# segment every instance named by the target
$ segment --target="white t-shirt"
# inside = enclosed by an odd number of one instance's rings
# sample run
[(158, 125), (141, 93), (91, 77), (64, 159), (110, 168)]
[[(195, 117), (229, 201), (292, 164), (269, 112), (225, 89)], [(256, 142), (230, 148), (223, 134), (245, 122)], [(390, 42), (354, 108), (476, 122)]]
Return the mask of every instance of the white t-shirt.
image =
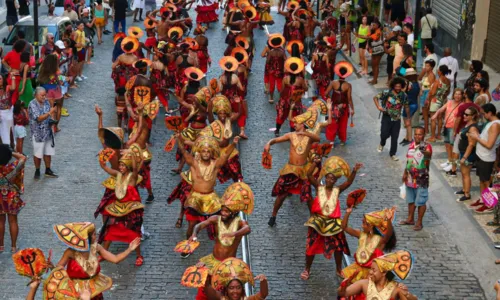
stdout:
[(408, 35), (407, 39), (407, 43), (413, 47), (414, 45), (414, 33), (412, 33)]

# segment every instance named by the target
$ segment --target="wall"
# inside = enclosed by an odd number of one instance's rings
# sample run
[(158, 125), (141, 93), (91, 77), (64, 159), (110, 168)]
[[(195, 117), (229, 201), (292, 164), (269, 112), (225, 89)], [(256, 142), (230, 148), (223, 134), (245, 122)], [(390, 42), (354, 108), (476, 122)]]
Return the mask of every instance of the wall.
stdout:
[(482, 60), (484, 52), (484, 44), (487, 37), (487, 32), (489, 15), (488, 13), (490, 5), (490, 0), (481, 0), (477, 1), (475, 10), (476, 16), (481, 16), (478, 18), (476, 18), (472, 38), (472, 43), (470, 59), (473, 60)]

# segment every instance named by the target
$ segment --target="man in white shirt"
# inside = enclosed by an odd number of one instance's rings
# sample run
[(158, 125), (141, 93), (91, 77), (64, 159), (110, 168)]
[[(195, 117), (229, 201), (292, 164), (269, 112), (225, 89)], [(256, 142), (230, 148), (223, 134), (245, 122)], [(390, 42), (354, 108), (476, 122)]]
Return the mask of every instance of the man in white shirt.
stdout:
[(73, 22), (79, 21), (78, 20), (78, 14), (75, 12), (70, 4), (67, 4), (66, 6), (66, 10), (64, 11), (63, 16), (67, 17)]
[(438, 21), (436, 17), (432, 15), (432, 10), (431, 8), (427, 8), (426, 13), (426, 15), (422, 17), (420, 21), (421, 35), (422, 44), (425, 45), (432, 44), (432, 29), (437, 29), (438, 27)]
[(456, 89), (457, 85), (456, 79), (458, 74), (459, 67), (457, 59), (451, 56), (452, 54), (451, 48), (447, 47), (444, 50), (444, 57), (439, 60), (439, 62), (438, 67), (442, 65), (446, 65), (451, 72), (450, 74), (446, 75), (446, 76), (450, 81), (450, 92), (448, 96), (448, 99), (452, 99), (453, 94), (453, 90)]
[[(426, 68), (425, 67), (425, 62), (429, 60), (433, 60), (434, 62), (438, 62), (438, 58), (436, 54), (434, 52), (434, 46), (431, 42), (431, 44), (425, 44), (424, 47), (424, 52), (426, 56), (422, 64), (422, 69)], [(432, 72), (436, 75), (437, 75), (437, 70), (438, 66), (436, 63), (435, 65)]]

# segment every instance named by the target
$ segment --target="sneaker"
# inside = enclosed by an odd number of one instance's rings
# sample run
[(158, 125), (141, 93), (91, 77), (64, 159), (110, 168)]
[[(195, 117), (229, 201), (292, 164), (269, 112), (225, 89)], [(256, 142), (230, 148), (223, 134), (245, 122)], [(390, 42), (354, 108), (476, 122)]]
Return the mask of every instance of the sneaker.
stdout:
[(452, 164), (448, 165), (444, 167), (443, 168), (444, 171), (446, 172), (450, 172), (452, 169), (452, 165), (450, 165)]
[(488, 208), (487, 206), (483, 205), (481, 207), (474, 211), (479, 214), (484, 214), (493, 212), (493, 208)]
[(445, 161), (447, 162), (440, 164), (440, 167), (444, 168), (448, 166), (448, 165), (452, 165), (451, 164), (449, 161)]
[(192, 254), (190, 253), (181, 253), (181, 255), (180, 255), (182, 259), (186, 259), (187, 258)]
[(409, 141), (405, 138), (399, 143), (401, 145)]
[(496, 242), (495, 241), (494, 246), (496, 249), (500, 249), (500, 242)]
[(270, 218), (268, 222), (268, 224), (270, 227), (274, 227), (276, 223), (276, 218), (277, 217), (274, 216), (270, 217)]
[(463, 196), (455, 200), (458, 202), (463, 202), (471, 199), (471, 197), (469, 196), (463, 195)]
[(69, 114), (66, 108), (63, 107), (61, 110), (61, 116), (66, 117), (70, 116), (69, 115)]
[(38, 169), (36, 169), (34, 177), (34, 180), (39, 180), (41, 175), (40, 174), (40, 170)]
[(49, 167), (47, 170), (46, 168), (45, 175), (47, 177), (54, 178), (58, 178), (58, 175), (53, 172)]
[(475, 209), (479, 207), (480, 206), (484, 205), (483, 204), (480, 200), (479, 198), (478, 200), (477, 200), (473, 203), (470, 205), (470, 207)]
[(391, 159), (394, 161), (399, 161), (399, 159), (396, 155), (392, 155), (394, 156), (391, 156)]
[(451, 177), (457, 177), (457, 172), (455, 171), (450, 171), (452, 170), (448, 171), (447, 170), (446, 175), (447, 175)]
[(141, 241), (144, 241), (150, 238), (151, 234), (148, 232), (144, 231), (144, 232), (141, 237)]
[(81, 82), (83, 80), (80, 76), (76, 76), (75, 80), (78, 82)]
[(83, 75), (81, 75), (81, 77), (83, 80), (87, 80), (89, 78)]
[(148, 195), (147, 200), (146, 198), (146, 203), (152, 203), (154, 200), (154, 195)]
[(382, 152), (384, 147), (381, 145), (380, 144), (377, 148), (377, 150), (380, 154)]
[(455, 195), (465, 195), (464, 191), (462, 190), (454, 192)]

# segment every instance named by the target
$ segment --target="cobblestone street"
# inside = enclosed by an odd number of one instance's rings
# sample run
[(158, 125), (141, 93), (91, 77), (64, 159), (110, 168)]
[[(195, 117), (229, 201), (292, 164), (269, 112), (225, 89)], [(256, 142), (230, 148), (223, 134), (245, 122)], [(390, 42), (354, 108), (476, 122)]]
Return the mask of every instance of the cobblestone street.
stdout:
[[(59, 175), (58, 179), (43, 178), (37, 182), (33, 181), (34, 170), (30, 138), (25, 141), (25, 153), (30, 156), (25, 173), (25, 207), (19, 216), (20, 233), (18, 248), (39, 247), (46, 253), (53, 248), (53, 261), (57, 262), (65, 249), (53, 233), (51, 225), (79, 221), (93, 221), (93, 214), (104, 192), (101, 182), (108, 177), (100, 167), (96, 155), (101, 147), (97, 135), (97, 118), (93, 106), (98, 103), (104, 110), (104, 126), (116, 126), (114, 95), (111, 77), (112, 36), (107, 35), (102, 45), (96, 45), (93, 64), (86, 65), (84, 73), (89, 79), (81, 83), (79, 89), (72, 92), (73, 98), (64, 102), (71, 116), (62, 120), (61, 130), (56, 137), (56, 154), (53, 160), (53, 168)], [(248, 88), (249, 117), (247, 124), (248, 141), (240, 141), (240, 154), (245, 182), (249, 184), (255, 194), (255, 212), (248, 217), (252, 232), (249, 236), (253, 275), (264, 273), (268, 277), (270, 293), (268, 299), (335, 299), (339, 281), (335, 274), (335, 262), (318, 255), (313, 264), (310, 280), (306, 281), (299, 279), (305, 263), (306, 223), (309, 216), (307, 205), (295, 197), (288, 198), (279, 213), (276, 227), (270, 228), (267, 224), (274, 202), (271, 192), (280, 168), (287, 162), (288, 144), (272, 145), (273, 170), (264, 170), (261, 165), (261, 156), (264, 144), (275, 135), (269, 129), (275, 127), (275, 106), (268, 103), (264, 93), (263, 76), (265, 60), (259, 56), (266, 42), (265, 31), (255, 30), (256, 51)], [(171, 133), (165, 128), (162, 110), (153, 125), (152, 138), (153, 145), (152, 178), (155, 201), (145, 206), (144, 227), (152, 236), (141, 244), (145, 262), (140, 268), (134, 266), (135, 254), (116, 266), (107, 262), (101, 263), (102, 272), (113, 279), (113, 288), (104, 294), (105, 299), (193, 299), (197, 291), (179, 285), (184, 269), (212, 251), (213, 244), (204, 233), (200, 233), (201, 244), (194, 254), (183, 261), (173, 250), (176, 243), (185, 238), (186, 220), (181, 230), (174, 227), (179, 211), (179, 200), (168, 206), (166, 199), (179, 181), (179, 176), (173, 176), (169, 170), (177, 166), (173, 152), (167, 153), (162, 150)], [(414, 232), (411, 227), (394, 226), (398, 241), (396, 248), (410, 250), (415, 257), (414, 268), (406, 283), (411, 291), (421, 299), (491, 299), (489, 290), (485, 293), (479, 284), (478, 275), (468, 270), (469, 261), (459, 248), (458, 242), (432, 208), (433, 202), (441, 199), (431, 199), (422, 231)], [(401, 160), (397, 162), (390, 160), (387, 147), (382, 154), (377, 152), (380, 124), (374, 111), (372, 97), (365, 96), (370, 88), (364, 80), (351, 75), (355, 108), (354, 127), (348, 129), (348, 142), (344, 147), (336, 143), (332, 153), (342, 157), (352, 166), (358, 161), (364, 164), (351, 188), (341, 196), (342, 215), (345, 211), (345, 199), (348, 192), (361, 187), (369, 190), (366, 199), (353, 213), (350, 220), (351, 227), (359, 228), (364, 213), (396, 205), (398, 209), (395, 224), (407, 215), (406, 202), (398, 196), (406, 149), (400, 147), (398, 154)], [(0, 299), (25, 299), (29, 279), (20, 277), (14, 270), (10, 252), (0, 253)], [(225, 48), (225, 32), (218, 23), (208, 31), (210, 53), (213, 63), (208, 78), (214, 78), (221, 74), (218, 62)], [(270, 32), (282, 32), (283, 18), (273, 14), (276, 24), (268, 28)], [(127, 245), (113, 244), (110, 250), (114, 253), (123, 251)], [(356, 249), (358, 240), (347, 237), (352, 254)], [(220, 196), (228, 185), (219, 185), (215, 188)], [(5, 247), (10, 250), (10, 240), (7, 233)], [(284, 123), (282, 133), (288, 132), (288, 123)], [(140, 191), (144, 200), (147, 196), (145, 190)], [(100, 216), (96, 221), (97, 226), (101, 225)], [(36, 299), (41, 299), (41, 288)], [(190, 11), (191, 17), (195, 17), (195, 11)], [(129, 17), (127, 25), (133, 24)]]

